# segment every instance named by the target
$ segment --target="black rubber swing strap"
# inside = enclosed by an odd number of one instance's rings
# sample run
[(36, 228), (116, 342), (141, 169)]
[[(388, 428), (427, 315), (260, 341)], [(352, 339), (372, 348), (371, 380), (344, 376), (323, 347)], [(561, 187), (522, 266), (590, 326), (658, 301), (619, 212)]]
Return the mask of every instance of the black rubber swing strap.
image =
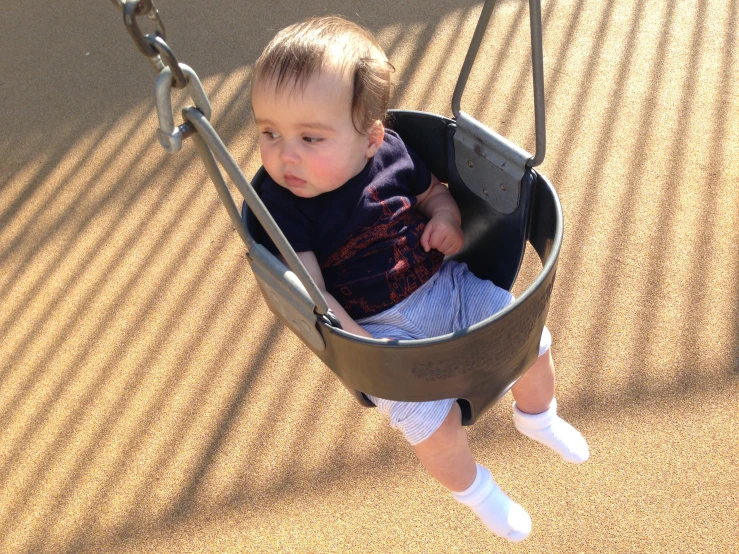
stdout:
[[(534, 106), (536, 145), (535, 155), (525, 163), (527, 167), (536, 167), (544, 161), (546, 146), (545, 103), (543, 67), (543, 56), (541, 10), (541, 0), (529, 0), (532, 68), (533, 72)], [(456, 119), (460, 117), (461, 110), (461, 99), (478, 52), (496, 4), (496, 0), (486, 0), (484, 4), (453, 93), (452, 102), (452, 111)]]

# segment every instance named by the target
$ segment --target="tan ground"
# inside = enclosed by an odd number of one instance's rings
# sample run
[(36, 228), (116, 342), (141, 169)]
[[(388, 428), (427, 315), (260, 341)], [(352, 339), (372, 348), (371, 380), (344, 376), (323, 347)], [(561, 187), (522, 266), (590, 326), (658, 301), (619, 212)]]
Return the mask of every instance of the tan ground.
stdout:
[[(469, 431), (473, 450), (509, 494), (531, 513), (535, 530), (525, 543), (514, 546), (494, 537), (425, 475), (399, 435), (388, 432), (376, 411), (361, 409), (317, 360), (266, 311), (244, 258), (244, 251), (189, 141), (179, 155), (166, 155), (155, 140), (154, 72), (132, 43), (113, 4), (101, 2), (5, 2), (0, 33), (0, 553), (128, 552), (556, 552), (739, 552), (739, 249), (739, 79), (739, 1), (544, 0), (548, 150), (542, 169), (559, 190), (567, 228), (548, 325), (554, 334), (560, 409), (590, 440), (592, 459), (573, 468), (513, 431), (508, 397)], [(473, 0), (205, 2), (158, 2), (177, 59), (198, 72), (214, 106), (213, 122), (249, 176), (259, 165), (244, 86), (256, 55), (278, 28), (309, 15), (341, 12), (378, 33), (403, 81), (393, 105), (448, 114), (452, 89), (481, 5)], [(533, 128), (526, 2), (502, 0), (462, 106), (493, 128), (532, 150)]]

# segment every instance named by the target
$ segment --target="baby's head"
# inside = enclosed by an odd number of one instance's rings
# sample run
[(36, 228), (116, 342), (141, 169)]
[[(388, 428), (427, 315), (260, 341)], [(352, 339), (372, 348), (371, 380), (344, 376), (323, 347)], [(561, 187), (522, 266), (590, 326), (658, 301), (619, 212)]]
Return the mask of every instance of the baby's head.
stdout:
[(252, 79), (252, 103), (260, 134), (260, 149), (265, 169), (275, 181), (299, 196), (314, 196), (337, 188), (360, 171), (381, 145), (384, 132), (383, 124), (392, 90), (391, 76), (393, 69), (375, 38), (364, 28), (338, 17), (322, 17), (307, 20), (284, 29), (276, 35), (256, 62)]

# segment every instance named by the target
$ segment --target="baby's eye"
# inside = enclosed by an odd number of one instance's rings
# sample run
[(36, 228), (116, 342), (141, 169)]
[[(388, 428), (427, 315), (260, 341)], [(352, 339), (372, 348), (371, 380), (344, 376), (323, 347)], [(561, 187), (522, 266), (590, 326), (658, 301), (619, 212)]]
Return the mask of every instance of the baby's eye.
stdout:
[(323, 140), (322, 138), (312, 137), (303, 137), (303, 140), (308, 143), (310, 144), (314, 144), (318, 143)]
[(264, 131), (262, 134), (266, 135), (268, 139), (276, 139), (280, 137), (279, 133), (268, 131)]

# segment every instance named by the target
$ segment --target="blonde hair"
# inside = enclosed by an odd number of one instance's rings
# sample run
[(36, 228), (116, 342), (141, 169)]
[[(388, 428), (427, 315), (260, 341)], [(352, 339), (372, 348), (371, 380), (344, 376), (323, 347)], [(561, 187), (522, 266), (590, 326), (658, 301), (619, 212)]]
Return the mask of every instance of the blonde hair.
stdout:
[(326, 66), (335, 67), (352, 78), (353, 88), (351, 112), (354, 127), (361, 134), (365, 134), (376, 120), (384, 122), (393, 86), (391, 75), (395, 70), (372, 33), (357, 24), (337, 16), (311, 18), (283, 29), (272, 39), (256, 62), (252, 78), (252, 87), (268, 83), (278, 90), (292, 86), (292, 91), (304, 88), (310, 78)]

